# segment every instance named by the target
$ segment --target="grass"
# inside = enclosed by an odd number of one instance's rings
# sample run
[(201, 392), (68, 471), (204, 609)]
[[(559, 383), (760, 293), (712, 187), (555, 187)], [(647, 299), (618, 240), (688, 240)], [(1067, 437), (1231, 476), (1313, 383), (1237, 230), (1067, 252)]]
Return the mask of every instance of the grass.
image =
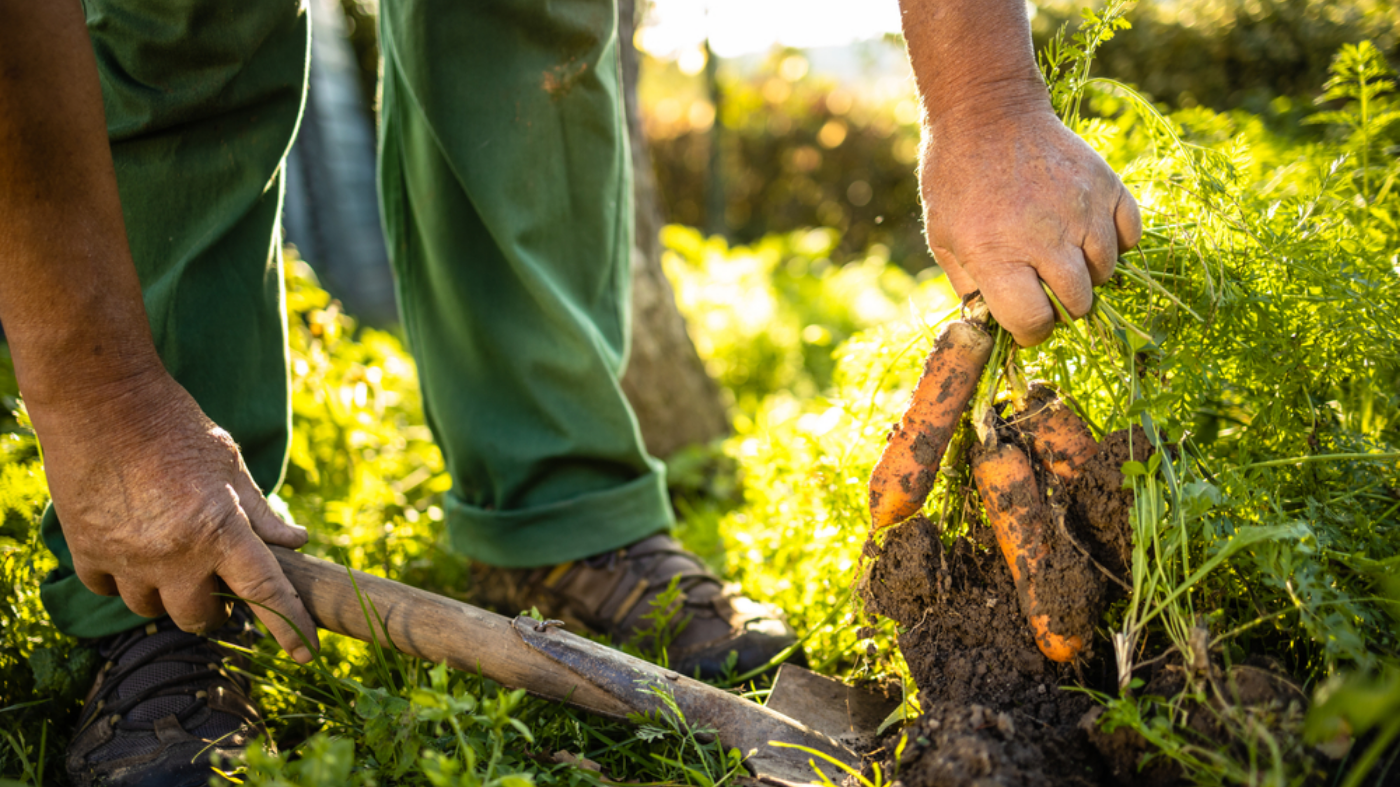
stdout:
[[(1191, 109), (1165, 115), (1130, 87), (1092, 78), (1087, 59), (1117, 26), (1121, 9), (1111, 5), (1044, 53), (1057, 108), (1124, 176), (1143, 206), (1147, 231), (1089, 315), (1035, 350), (1005, 354), (1019, 377), (1047, 379), (1072, 396), (1099, 434), (1139, 424), (1154, 443), (1178, 446), (1167, 458), (1124, 468), (1136, 497), (1133, 594), (1104, 617), (1101, 634), (1114, 645), (1120, 690), (1100, 696), (1106, 725), (1131, 727), (1200, 784), (1295, 784), (1325, 772), (1333, 785), (1374, 784), (1394, 775), (1400, 701), (1400, 588), (1389, 578), (1400, 564), (1400, 275), (1400, 213), (1397, 106), (1388, 65), (1368, 43), (1345, 48), (1312, 127), (1279, 131), (1269, 117)], [(835, 231), (815, 228), (733, 248), (688, 228), (666, 229), (667, 267), (703, 357), (729, 396), (736, 429), (729, 441), (670, 459), (683, 539), (755, 597), (787, 608), (815, 668), (850, 680), (895, 679), (915, 694), (888, 622), (871, 622), (851, 603), (866, 529), (866, 480), (938, 328), (957, 303), (943, 279), (909, 277), (879, 248), (844, 266), (831, 263)], [(247, 770), (230, 776), (249, 784), (330, 785), (723, 784), (735, 779), (732, 755), (672, 714), (631, 725), (602, 720), (459, 673), (329, 635), (321, 659), (303, 669), (260, 646), (253, 669), (280, 755), (251, 750)], [(459, 598), (470, 591), (466, 568), (440, 538), (441, 495), (450, 484), (423, 421), (414, 366), (396, 335), (357, 327), (295, 260), (287, 272), (295, 434), (282, 501), (313, 534), (310, 552)], [(42, 470), (7, 363), (0, 363), (4, 411), (17, 413), (0, 430), (0, 779), (31, 785), (62, 782), (62, 752), (96, 659), (48, 625), (34, 588), (53, 562), (37, 542), (35, 522), (46, 500)], [(1311, 709), (1238, 709), (1222, 715), (1231, 743), (1204, 741), (1183, 723), (1190, 709), (1229, 690), (1217, 673), (1195, 674), (1175, 696), (1149, 695), (1139, 673), (1171, 650), (1181, 655), (1201, 649), (1222, 668), (1262, 654), (1276, 658), (1312, 700)], [(928, 512), (951, 531), (961, 527), (966, 477), (942, 477)], [(1001, 379), (992, 377), (986, 396), (1001, 396)], [(764, 685), (737, 681), (760, 696)]]

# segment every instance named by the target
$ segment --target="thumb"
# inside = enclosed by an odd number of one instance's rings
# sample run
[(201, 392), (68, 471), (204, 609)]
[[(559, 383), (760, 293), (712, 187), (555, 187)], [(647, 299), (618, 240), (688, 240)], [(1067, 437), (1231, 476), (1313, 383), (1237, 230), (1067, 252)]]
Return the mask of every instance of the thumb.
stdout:
[(254, 532), (265, 542), (293, 549), (297, 549), (306, 544), (308, 537), (306, 529), (298, 525), (290, 524), (276, 513), (252, 481), (245, 477), (235, 485), (240, 505), (245, 513)]

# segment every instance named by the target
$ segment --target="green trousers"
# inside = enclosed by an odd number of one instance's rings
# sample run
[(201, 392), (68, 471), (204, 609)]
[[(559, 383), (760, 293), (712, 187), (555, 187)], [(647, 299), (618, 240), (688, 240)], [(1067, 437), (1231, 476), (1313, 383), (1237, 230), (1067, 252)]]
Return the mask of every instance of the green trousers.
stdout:
[[(546, 565), (614, 549), (672, 525), (661, 463), (648, 456), (618, 382), (627, 354), (632, 213), (628, 147), (620, 93), (615, 0), (385, 0), (380, 7), (384, 74), (380, 143), (380, 198), (408, 341), (419, 365), (427, 416), (453, 479), (445, 520), (452, 547), (482, 562), (515, 567)], [(277, 489), (285, 466), (290, 425), (287, 352), (278, 229), (283, 161), (299, 122), (307, 70), (308, 22), (299, 0), (83, 0), (99, 70), (126, 225), (158, 351), (170, 372), (238, 442), (254, 479), (265, 490)], [(111, 634), (144, 623), (117, 599), (94, 595), (78, 582), (60, 525), (50, 508), (43, 521), (43, 537), (60, 562), (41, 589), (45, 605), (59, 629), (83, 638)]]

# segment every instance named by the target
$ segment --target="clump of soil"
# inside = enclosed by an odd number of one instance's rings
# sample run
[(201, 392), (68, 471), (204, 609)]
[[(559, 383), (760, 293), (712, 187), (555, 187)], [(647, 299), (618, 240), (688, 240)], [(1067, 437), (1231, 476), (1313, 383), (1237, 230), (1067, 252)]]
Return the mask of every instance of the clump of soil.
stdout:
[[(1107, 436), (1067, 488), (1037, 465), (1036, 489), (992, 489), (1010, 509), (1026, 510), (1034, 495), (1045, 493), (1044, 551), (1037, 568), (1035, 614), (1049, 614), (1051, 631), (1082, 635), (1087, 645), (1072, 665), (1050, 662), (1038, 649), (1011, 574), (991, 529), (978, 522), (946, 548), (936, 525), (921, 515), (884, 532), (883, 542), (867, 541), (859, 590), (868, 614), (885, 616), (899, 623), (898, 645), (919, 688), (923, 715), (868, 756), (899, 784), (917, 787), (1004, 785), (1010, 787), (1068, 787), (1072, 785), (1144, 785), (1154, 787), (1185, 784), (1187, 775), (1132, 728), (1101, 724), (1104, 709), (1083, 692), (1064, 690), (1075, 685), (1112, 693), (1117, 683), (1108, 643), (1093, 641), (1093, 631), (1110, 597), (1130, 575), (1133, 541), (1129, 518), (1134, 495), (1123, 487), (1122, 465), (1129, 460), (1147, 462), (1152, 450), (1144, 432), (1137, 427)], [(1272, 661), (1258, 658), (1224, 667), (1209, 654), (1209, 631), (1193, 629), (1189, 655), (1176, 654), (1134, 674), (1148, 681), (1140, 690), (1143, 696), (1180, 697), (1184, 733), (1205, 749), (1230, 750), (1240, 762), (1267, 748), (1315, 777), (1318, 752), (1300, 735), (1307, 697)]]
[[(890, 530), (881, 545), (866, 544), (867, 571), (859, 589), (868, 613), (882, 615), (900, 623), (899, 645), (919, 689), (924, 715), (911, 727), (885, 742), (883, 767), (907, 785), (1096, 785), (1110, 782), (1110, 769), (1079, 722), (1095, 705), (1085, 693), (1061, 690), (1063, 685), (1083, 685), (1108, 691), (1113, 685), (1112, 665), (1098, 654), (1091, 633), (1107, 602), (1104, 573), (1085, 556), (1086, 551), (1111, 571), (1130, 566), (1131, 534), (1127, 517), (1133, 497), (1121, 489), (1121, 465), (1127, 458), (1127, 434), (1111, 435), (1070, 495), (1059, 489), (1059, 500), (1075, 499), (1075, 505), (1055, 504), (1046, 530), (1047, 554), (1038, 583), (1038, 613), (1051, 615), (1051, 630), (1083, 634), (1088, 645), (1075, 664), (1057, 664), (1046, 659), (1037, 648), (1008, 568), (990, 529), (979, 525), (945, 549), (936, 526), (921, 515)], [(1148, 442), (1139, 430), (1133, 441), (1136, 458), (1143, 461)], [(908, 737), (897, 764), (893, 757), (901, 736)]]
[(964, 705), (978, 702), (998, 708), (1010, 704), (1040, 703), (1059, 681), (1064, 668), (1042, 657), (1018, 605), (1015, 587), (989, 529), (979, 528), (977, 544), (962, 537), (945, 551), (934, 524), (921, 515), (891, 530), (860, 586), (867, 612), (891, 618), (901, 625), (899, 645), (922, 696)]
[[(1105, 573), (1127, 581), (1132, 561), (1131, 491), (1122, 488), (1121, 466), (1128, 460), (1147, 462), (1152, 448), (1141, 428), (1109, 435), (1066, 490), (1043, 472), (1036, 482), (1048, 495), (1045, 554), (1037, 580), (1037, 597), (1052, 600), (1035, 611), (1051, 614), (1051, 631), (1082, 633), (1089, 644), (1073, 665), (1050, 662), (1037, 648), (1009, 570), (990, 529), (979, 523), (946, 548), (936, 525), (921, 515), (886, 531), (883, 542), (867, 541), (859, 590), (869, 614), (886, 616), (900, 625), (898, 643), (920, 692), (923, 715), (870, 755), (896, 782), (913, 787), (980, 785), (1047, 787), (1118, 784), (1163, 787), (1185, 783), (1185, 774), (1130, 727), (1108, 730), (1100, 723), (1103, 711), (1086, 693), (1063, 690), (1071, 685), (1112, 692), (1117, 685), (1107, 643), (1092, 641), (1092, 631), (1116, 585)], [(1189, 686), (1202, 699), (1184, 706), (1186, 730), (1199, 741), (1245, 754), (1251, 730), (1269, 730), (1271, 744), (1284, 746), (1291, 762), (1313, 762), (1315, 752), (1299, 736), (1306, 698), (1274, 664), (1252, 661), (1224, 669), (1207, 654), (1208, 633), (1204, 631), (1187, 664), (1178, 655), (1144, 673), (1143, 695), (1175, 697)]]
[[(937, 702), (904, 732), (907, 742), (898, 757), (897, 779), (900, 783), (922, 787), (961, 787), (965, 785), (994, 785), (1010, 787), (1038, 787), (1063, 784), (1093, 785), (1098, 771), (1086, 768), (1074, 756), (1064, 757), (1062, 753), (1072, 751), (1077, 742), (1062, 740), (1059, 727), (1048, 727), (1041, 731), (1024, 729), (1025, 720), (1017, 721), (1016, 714), (996, 711), (980, 704), (964, 705)], [(893, 767), (893, 756), (887, 767)]]
[[(895, 619), (904, 631), (897, 641), (919, 689), (924, 715), (902, 734), (909, 736), (898, 765), (899, 781), (916, 786), (989, 784), (1050, 785), (1097, 784), (1104, 768), (1078, 721), (1094, 704), (1085, 694), (1059, 691), (1059, 686), (1076, 678), (1074, 666), (1053, 663), (1041, 656), (1018, 604), (1015, 587), (989, 528), (982, 528), (945, 550), (932, 523), (921, 515), (893, 529), (882, 546), (873, 549), (876, 559), (859, 586), (868, 612)], [(884, 744), (885, 772), (894, 773), (898, 735)]]
[(1130, 576), (1132, 543), (1129, 514), (1134, 504), (1132, 490), (1122, 488), (1121, 465), (1130, 460), (1146, 462), (1153, 450), (1142, 427), (1135, 426), (1131, 431), (1125, 430), (1108, 435), (1100, 444), (1099, 452), (1085, 464), (1067, 490), (1071, 518), (1091, 535), (1086, 546), (1095, 559), (1115, 576), (1126, 579)]

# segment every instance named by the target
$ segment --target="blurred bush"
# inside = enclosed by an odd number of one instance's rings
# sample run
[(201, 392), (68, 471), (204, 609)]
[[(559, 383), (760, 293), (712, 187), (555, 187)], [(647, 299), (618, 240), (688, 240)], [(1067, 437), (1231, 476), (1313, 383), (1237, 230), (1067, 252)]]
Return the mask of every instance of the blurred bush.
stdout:
[[(1178, 109), (1199, 105), (1217, 109), (1243, 108), (1262, 114), (1275, 97), (1312, 98), (1322, 92), (1332, 58), (1342, 45), (1369, 39), (1393, 62), (1400, 58), (1400, 6), (1387, 0), (1161, 0), (1138, 3), (1127, 15), (1132, 27), (1119, 33), (1098, 52), (1094, 73), (1138, 86), (1157, 101)], [(1033, 26), (1038, 50), (1064, 22), (1076, 20), (1085, 4), (1068, 0), (1039, 0)]]
[(742, 432), (763, 402), (774, 396), (812, 398), (830, 390), (836, 365), (835, 348), (862, 330), (949, 308), (958, 301), (935, 267), (915, 277), (891, 263), (887, 247), (877, 244), (843, 264), (832, 260), (842, 241), (837, 231), (826, 227), (767, 236), (748, 246), (731, 246), (718, 236), (706, 237), (692, 228), (672, 224), (663, 230), (663, 267), (675, 286), (679, 308), (686, 317), (699, 354), (732, 401), (737, 426)]
[[(906, 96), (893, 100), (870, 100), (822, 75), (809, 75), (807, 61), (800, 52), (777, 50), (760, 67), (746, 76), (724, 66), (718, 73), (719, 113), (697, 79), (686, 80), (675, 63), (646, 59), (642, 88), (643, 113), (667, 221), (722, 232), (736, 243), (750, 243), (763, 236), (814, 226), (836, 228), (841, 238), (832, 252), (839, 261), (854, 259), (875, 244), (887, 248), (890, 259), (913, 273), (934, 264), (923, 241), (915, 166), (918, 158), (920, 108), (910, 82)], [(723, 216), (711, 216), (706, 197), (717, 182), (723, 193)], [(719, 139), (719, 178), (710, 171), (711, 149)]]

